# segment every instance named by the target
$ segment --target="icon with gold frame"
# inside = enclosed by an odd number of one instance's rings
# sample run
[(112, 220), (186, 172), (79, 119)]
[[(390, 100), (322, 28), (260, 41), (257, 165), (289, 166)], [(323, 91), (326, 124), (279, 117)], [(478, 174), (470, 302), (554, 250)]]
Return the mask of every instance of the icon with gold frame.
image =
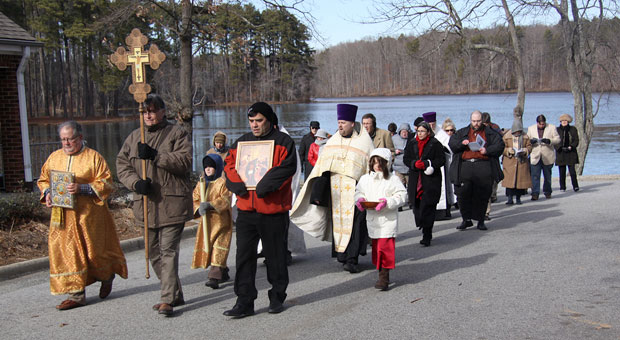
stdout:
[(255, 141), (237, 142), (237, 155), (235, 167), (237, 172), (246, 186), (247, 190), (256, 190), (256, 186), (260, 181), (268, 170), (273, 166), (274, 140), (266, 140), (264, 141)]

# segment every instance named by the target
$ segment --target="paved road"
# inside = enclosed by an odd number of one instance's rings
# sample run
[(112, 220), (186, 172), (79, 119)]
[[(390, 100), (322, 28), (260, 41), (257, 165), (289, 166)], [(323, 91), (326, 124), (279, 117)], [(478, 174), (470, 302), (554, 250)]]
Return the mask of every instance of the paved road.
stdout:
[[(163, 318), (150, 309), (159, 297), (158, 279), (145, 280), (143, 252), (126, 253), (130, 272), (129, 280), (117, 279), (111, 296), (102, 302), (97, 296), (99, 283), (87, 288), (87, 306), (69, 311), (56, 311), (54, 307), (63, 297), (50, 295), (46, 272), (36, 273), (0, 283), (0, 339), (82, 338), (105, 339), (376, 339), (620, 339), (620, 193), (620, 180), (590, 181), (582, 180), (582, 191), (561, 193), (556, 186), (553, 198), (533, 202), (526, 199), (523, 205), (509, 207), (500, 202), (493, 205), (492, 218), (486, 232), (471, 229), (461, 232), (455, 230), (459, 217), (436, 223), (432, 247), (423, 248), (418, 244), (421, 234), (414, 226), (411, 210), (399, 214), (401, 229), (396, 245), (397, 267), (391, 274), (391, 291), (379, 292), (373, 286), (377, 276), (368, 256), (361, 259), (364, 272), (352, 275), (346, 272), (331, 258), (329, 244), (307, 237), (308, 253), (296, 256), (291, 268), (286, 311), (278, 315), (268, 314), (267, 282), (264, 265), (259, 265), (258, 278), (259, 296), (256, 302), (257, 315), (234, 321), (221, 314), (236, 301), (231, 282), (216, 291), (205, 286), (205, 271), (189, 269), (194, 238), (183, 240), (181, 258), (181, 276), (187, 304), (177, 309), (175, 317)], [(233, 274), (235, 255), (230, 263)]]

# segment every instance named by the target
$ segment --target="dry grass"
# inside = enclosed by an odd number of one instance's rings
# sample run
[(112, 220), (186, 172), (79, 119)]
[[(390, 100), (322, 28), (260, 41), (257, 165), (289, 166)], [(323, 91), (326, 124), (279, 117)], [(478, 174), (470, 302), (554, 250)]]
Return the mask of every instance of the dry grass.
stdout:
[[(48, 255), (48, 246), (47, 239), (48, 235), (49, 219), (45, 220), (34, 220), (17, 223), (7, 230), (0, 229), (0, 266), (46, 256)], [(123, 240), (142, 236), (142, 229), (135, 226), (132, 209), (124, 207), (119, 207), (111, 210), (119, 239)]]

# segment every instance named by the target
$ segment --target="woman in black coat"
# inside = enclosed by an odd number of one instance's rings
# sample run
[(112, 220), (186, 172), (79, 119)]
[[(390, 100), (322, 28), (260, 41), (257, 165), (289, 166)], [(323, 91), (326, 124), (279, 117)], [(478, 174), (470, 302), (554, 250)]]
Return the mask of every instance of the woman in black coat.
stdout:
[(556, 164), (559, 170), (559, 175), (560, 191), (566, 191), (566, 167), (568, 167), (571, 178), (572, 185), (575, 192), (579, 191), (579, 187), (575, 168), (575, 164), (579, 163), (577, 148), (579, 141), (578, 131), (574, 126), (570, 126), (569, 123), (572, 122), (572, 117), (567, 114), (560, 115), (560, 126), (557, 127), (557, 131), (562, 141), (556, 146)]
[(423, 232), (423, 237), (420, 243), (424, 246), (430, 246), (430, 242), (432, 238), (432, 230), (435, 219), (436, 207), (440, 199), (442, 187), (442, 177), (440, 169), (445, 163), (444, 147), (434, 136), (433, 130), (427, 122), (423, 122), (418, 125), (415, 138), (408, 142), (404, 152), (403, 161), (409, 168), (409, 182), (408, 189), (409, 201), (412, 206), (416, 224)]

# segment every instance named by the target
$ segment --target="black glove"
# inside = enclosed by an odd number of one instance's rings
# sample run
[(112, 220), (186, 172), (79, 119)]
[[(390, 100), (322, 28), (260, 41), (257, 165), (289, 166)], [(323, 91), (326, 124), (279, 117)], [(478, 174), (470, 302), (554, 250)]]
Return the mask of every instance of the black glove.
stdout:
[(207, 211), (212, 210), (214, 210), (214, 207), (208, 202), (201, 202), (198, 211), (201, 217), (205, 215)]
[(138, 145), (138, 155), (140, 159), (147, 159), (154, 160), (157, 154), (157, 150), (152, 148), (147, 144), (139, 142)]
[(550, 144), (550, 139), (547, 138), (543, 138), (539, 141), (542, 143), (546, 144)]
[(148, 195), (152, 190), (151, 179), (149, 178), (144, 179), (146, 180), (140, 180), (136, 182), (134, 186), (136, 194), (137, 193), (143, 195)]
[(535, 144), (539, 143), (539, 140), (536, 138), (532, 138), (531, 140), (530, 138), (531, 144)]

